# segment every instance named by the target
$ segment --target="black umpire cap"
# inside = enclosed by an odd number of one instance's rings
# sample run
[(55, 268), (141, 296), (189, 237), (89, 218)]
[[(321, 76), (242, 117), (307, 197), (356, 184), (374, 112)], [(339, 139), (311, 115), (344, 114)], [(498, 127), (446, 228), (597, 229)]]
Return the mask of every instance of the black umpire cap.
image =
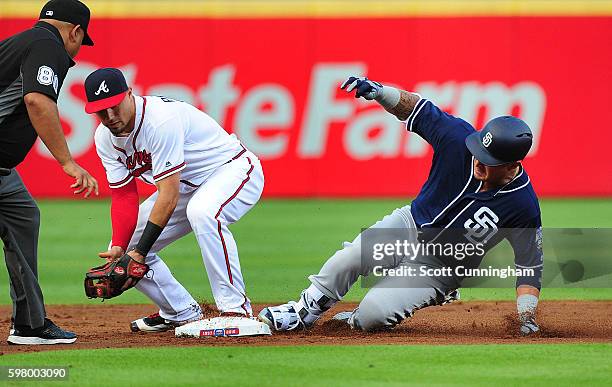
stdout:
[(82, 45), (92, 46), (95, 44), (88, 33), (88, 26), (90, 19), (90, 9), (84, 4), (77, 0), (49, 0), (43, 7), (40, 13), (39, 19), (52, 19), (67, 22), (76, 25), (80, 25), (85, 34)]
[(481, 131), (470, 134), (464, 141), (469, 150), (476, 159), (487, 166), (497, 166), (521, 160), (525, 158), (531, 147), (532, 143), (532, 133), (528, 125), (520, 119), (512, 116), (502, 116), (493, 119), (487, 123)]

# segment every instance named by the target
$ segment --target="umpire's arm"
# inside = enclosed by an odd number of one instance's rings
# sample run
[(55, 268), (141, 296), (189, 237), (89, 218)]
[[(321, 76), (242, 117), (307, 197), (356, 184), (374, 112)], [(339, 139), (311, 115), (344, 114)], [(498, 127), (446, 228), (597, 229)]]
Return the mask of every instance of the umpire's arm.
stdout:
[(71, 63), (63, 47), (51, 40), (42, 40), (32, 43), (28, 49), (28, 53), (24, 58), (21, 65), (21, 70), (23, 83), (22, 88), (23, 98), (28, 114), (31, 123), (38, 135), (56, 160), (60, 163), (65, 173), (77, 180), (71, 187), (76, 189), (75, 194), (85, 191), (85, 198), (93, 192), (98, 193), (98, 183), (91, 175), (74, 161), (67, 145), (60, 120), (56, 102), (58, 98), (61, 86)]
[(30, 120), (37, 133), (57, 161), (63, 166), (72, 161), (72, 157), (69, 151), (63, 132), (56, 103), (46, 95), (36, 92), (32, 92), (24, 96), (24, 100)]

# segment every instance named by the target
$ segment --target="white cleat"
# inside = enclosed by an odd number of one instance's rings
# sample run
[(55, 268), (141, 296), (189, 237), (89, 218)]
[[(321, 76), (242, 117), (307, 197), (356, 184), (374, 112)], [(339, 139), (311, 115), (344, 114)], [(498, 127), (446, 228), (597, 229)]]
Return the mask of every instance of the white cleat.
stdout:
[(265, 323), (274, 330), (279, 331), (289, 331), (299, 329), (306, 329), (311, 327), (318, 319), (320, 315), (312, 313), (305, 308), (300, 299), (300, 302), (291, 301), (286, 304), (264, 308), (258, 315), (259, 320)]
[(304, 329), (305, 325), (302, 321), (295, 307), (296, 303), (297, 302), (291, 301), (289, 303), (277, 306), (273, 306), (265, 308), (258, 314), (258, 319), (268, 325), (272, 329), (278, 331), (287, 331), (294, 330), (299, 328)]
[[(258, 315), (259, 320), (265, 323), (274, 330), (279, 331), (287, 331), (299, 329), (307, 329), (313, 326), (323, 313), (331, 308), (337, 301), (326, 296), (312, 285), (308, 289), (302, 292), (298, 302), (291, 301), (286, 304), (264, 308)], [(315, 293), (314, 298), (311, 293)]]

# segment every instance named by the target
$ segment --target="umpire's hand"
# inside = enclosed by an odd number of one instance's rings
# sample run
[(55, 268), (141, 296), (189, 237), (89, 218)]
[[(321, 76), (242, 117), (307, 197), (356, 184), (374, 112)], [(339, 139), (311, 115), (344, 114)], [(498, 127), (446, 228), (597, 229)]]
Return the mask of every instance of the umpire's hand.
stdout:
[(84, 197), (88, 198), (93, 191), (97, 195), (99, 194), (98, 183), (96, 179), (92, 177), (89, 173), (75, 162), (76, 161), (71, 160), (63, 166), (64, 172), (70, 176), (75, 178), (76, 182), (69, 187), (78, 189), (74, 191), (74, 194), (80, 194), (85, 191)]
[(370, 80), (365, 77), (357, 77), (351, 76), (341, 85), (341, 89), (342, 89), (349, 93), (354, 90), (356, 90), (355, 97), (356, 98), (362, 97), (367, 100), (373, 100), (382, 95), (383, 85), (377, 82)]

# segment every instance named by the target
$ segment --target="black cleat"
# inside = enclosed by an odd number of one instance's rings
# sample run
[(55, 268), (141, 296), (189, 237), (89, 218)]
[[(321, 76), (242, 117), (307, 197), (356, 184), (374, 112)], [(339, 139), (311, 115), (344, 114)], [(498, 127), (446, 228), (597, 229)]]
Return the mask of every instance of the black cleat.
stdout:
[(182, 321), (173, 321), (167, 320), (160, 316), (159, 313), (157, 313), (132, 321), (130, 325), (131, 332), (163, 332), (174, 329), (179, 326), (201, 319), (203, 317), (199, 315), (195, 318), (190, 319)]
[(39, 345), (62, 344), (69, 344), (73, 343), (77, 340), (77, 336), (72, 332), (66, 331), (57, 326), (50, 319), (45, 319), (45, 323), (43, 327), (35, 329), (22, 326), (12, 326), (7, 340), (8, 344), (23, 345)]

